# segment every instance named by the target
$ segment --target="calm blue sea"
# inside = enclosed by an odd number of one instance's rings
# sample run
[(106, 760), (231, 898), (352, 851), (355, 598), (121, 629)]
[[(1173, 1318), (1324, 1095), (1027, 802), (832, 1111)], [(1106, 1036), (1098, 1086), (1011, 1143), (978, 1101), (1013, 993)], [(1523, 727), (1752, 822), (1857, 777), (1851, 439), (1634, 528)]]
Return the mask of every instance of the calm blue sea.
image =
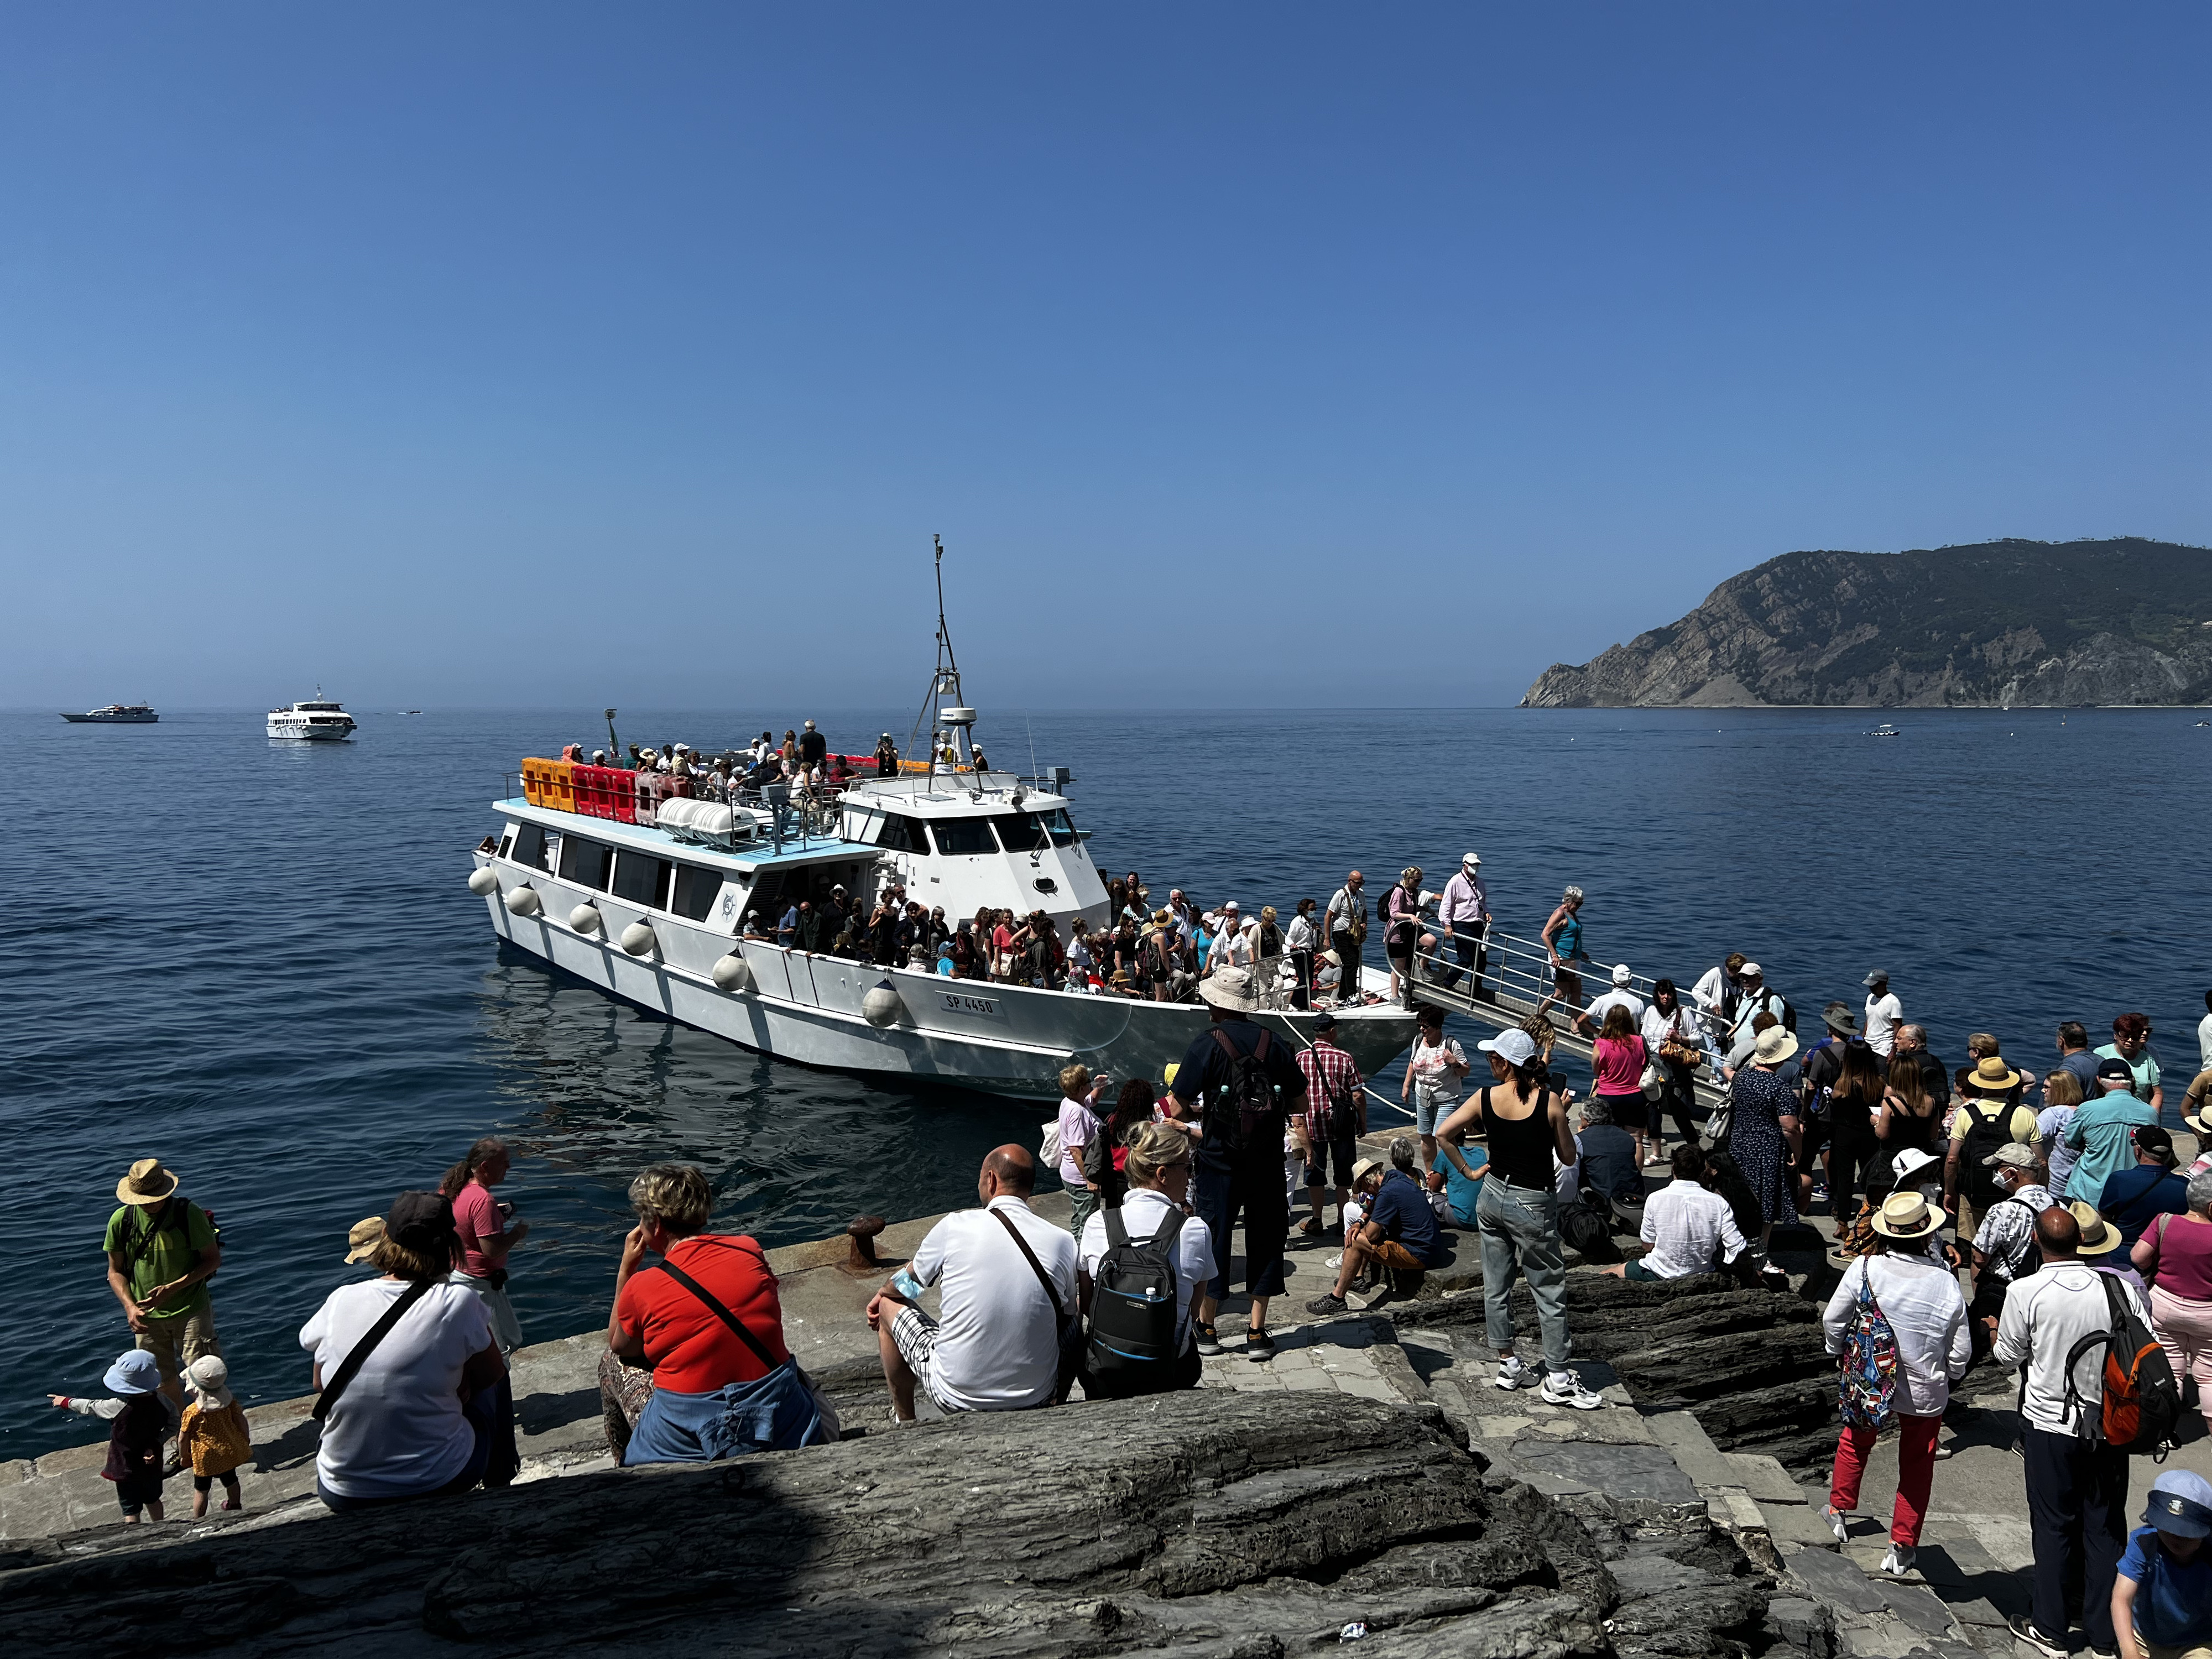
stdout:
[[(860, 1210), (907, 1217), (960, 1204), (988, 1146), (1034, 1133), (1033, 1112), (945, 1088), (907, 1089), (776, 1064), (629, 1009), (500, 950), (465, 879), (502, 777), (521, 757), (605, 739), (596, 712), (398, 714), (362, 708), (358, 740), (333, 747), (266, 742), (258, 711), (167, 714), (156, 727), (68, 726), (51, 711), (0, 713), (0, 1058), (8, 1177), (0, 1237), (18, 1335), (0, 1355), (0, 1460), (85, 1439), (83, 1425), (44, 1407), (46, 1390), (88, 1392), (128, 1337), (104, 1280), (100, 1242), (116, 1181), (133, 1158), (160, 1155), (225, 1229), (216, 1309), (236, 1386), (249, 1401), (300, 1394), (307, 1382), (295, 1329), (341, 1278), (345, 1229), (404, 1186), (429, 1184), (477, 1134), (503, 1132), (520, 1152), (505, 1194), (534, 1224), (512, 1286), (528, 1337), (548, 1339), (603, 1322), (635, 1169), (655, 1158), (697, 1160), (719, 1183), (721, 1223), (778, 1244), (829, 1234)], [(2186, 1077), (2204, 1004), (2212, 732), (2186, 712), (1899, 714), (1900, 738), (1875, 741), (1865, 713), (1405, 711), (1024, 716), (987, 709), (981, 734), (1000, 765), (1063, 764), (1101, 866), (1253, 909), (1328, 894), (1354, 863), (1380, 888), (1410, 860), (1442, 882), (1466, 848), (1479, 849), (1504, 927), (1533, 934), (1566, 882), (1583, 886), (1591, 954), (1686, 980), (1741, 948), (1809, 1016), (1877, 963), (1954, 1064), (1969, 1030), (1996, 1030), (2012, 1054), (2039, 1059), (2058, 1020), (2148, 1011), (2161, 1060)], [(726, 745), (811, 711), (654, 714), (621, 720), (623, 741)], [(859, 752), (911, 712), (821, 718), (834, 744)]]

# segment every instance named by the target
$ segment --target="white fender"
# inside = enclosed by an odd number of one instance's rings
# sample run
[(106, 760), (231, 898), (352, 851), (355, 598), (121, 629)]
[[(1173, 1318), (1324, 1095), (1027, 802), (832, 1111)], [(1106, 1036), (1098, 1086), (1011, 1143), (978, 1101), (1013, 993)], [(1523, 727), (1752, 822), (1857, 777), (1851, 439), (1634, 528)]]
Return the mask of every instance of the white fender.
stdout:
[(474, 869), (466, 880), (471, 892), (481, 896), (488, 896), (498, 888), (499, 881), (496, 871), (488, 866)]
[(542, 908), (542, 901), (533, 889), (526, 884), (507, 890), (504, 898), (504, 902), (512, 914), (526, 917), (537, 915)]
[(603, 918), (595, 907), (585, 902), (574, 908), (569, 915), (569, 926), (578, 933), (589, 934), (599, 932), (603, 926)]
[(642, 956), (654, 949), (655, 937), (651, 927), (641, 921), (628, 926), (620, 939), (623, 950), (634, 956)]
[(749, 964), (742, 955), (732, 952), (718, 958), (712, 970), (715, 983), (722, 989), (735, 993), (746, 993), (754, 989), (755, 979)]
[(896, 989), (886, 978), (867, 992), (863, 999), (861, 1012), (869, 1024), (880, 1029), (888, 1027), (896, 1023), (904, 1010), (903, 1001)]

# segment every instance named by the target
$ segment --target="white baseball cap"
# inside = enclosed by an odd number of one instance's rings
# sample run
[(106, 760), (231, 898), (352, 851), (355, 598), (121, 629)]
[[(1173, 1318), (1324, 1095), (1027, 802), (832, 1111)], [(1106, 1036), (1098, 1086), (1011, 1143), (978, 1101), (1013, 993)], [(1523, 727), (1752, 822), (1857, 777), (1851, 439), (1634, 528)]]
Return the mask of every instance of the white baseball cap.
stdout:
[(1479, 866), (1481, 861), (1478, 854), (1471, 850), (1462, 854), (1462, 865), (1471, 865)]
[(1612, 981), (1617, 987), (1625, 987), (1632, 983), (1632, 976), (1629, 965), (1624, 963), (1616, 964), (1612, 970)]
[(1510, 1065), (1517, 1067), (1525, 1066), (1535, 1053), (1535, 1042), (1528, 1033), (1516, 1028), (1503, 1031), (1494, 1039), (1480, 1042), (1477, 1046), (1480, 1051), (1497, 1054)]
[(1763, 977), (1762, 969), (1757, 963), (1746, 962), (1738, 971), (1741, 977)]

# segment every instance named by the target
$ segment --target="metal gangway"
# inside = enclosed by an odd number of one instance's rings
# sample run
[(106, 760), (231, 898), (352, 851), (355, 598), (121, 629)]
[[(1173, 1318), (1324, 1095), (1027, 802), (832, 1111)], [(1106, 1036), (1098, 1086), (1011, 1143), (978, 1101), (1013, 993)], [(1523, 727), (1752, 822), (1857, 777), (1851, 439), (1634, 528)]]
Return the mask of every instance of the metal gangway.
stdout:
[[(1577, 1030), (1575, 1018), (1595, 996), (1614, 988), (1609, 969), (1583, 961), (1571, 965), (1583, 981), (1583, 1000), (1571, 1007), (1554, 999), (1544, 1008), (1554, 985), (1550, 954), (1541, 943), (1504, 933), (1492, 925), (1486, 928), (1477, 968), (1459, 966), (1455, 939), (1443, 934), (1442, 923), (1424, 917), (1421, 939), (1435, 938), (1433, 952), (1417, 948), (1415, 1001), (1432, 1004), (1500, 1030), (1516, 1028), (1540, 1010), (1556, 1029), (1554, 1052), (1592, 1060), (1592, 1042)], [(1716, 1024), (1678, 984), (1679, 1000), (1698, 1021), (1705, 1032), (1706, 1062), (1692, 1073), (1692, 1117), (1700, 1122), (1723, 1103), (1726, 1091), (1717, 1075), (1723, 1054), (1713, 1052), (1712, 1040)], [(1652, 978), (1633, 973), (1626, 988), (1649, 1006), (1652, 1000)], [(1478, 1065), (1469, 1077), (1469, 1086), (1480, 1086), (1484, 1067)]]

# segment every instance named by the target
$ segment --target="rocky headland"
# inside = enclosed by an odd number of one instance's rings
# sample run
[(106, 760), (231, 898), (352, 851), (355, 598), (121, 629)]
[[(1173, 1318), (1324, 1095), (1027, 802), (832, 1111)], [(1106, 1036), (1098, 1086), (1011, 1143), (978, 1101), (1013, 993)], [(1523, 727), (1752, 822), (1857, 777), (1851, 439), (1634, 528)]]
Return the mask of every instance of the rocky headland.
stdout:
[(2130, 538), (2055, 544), (2016, 539), (1892, 554), (1798, 550), (1723, 581), (1693, 612), (1577, 665), (1554, 664), (1528, 689), (1521, 707), (2001, 707), (2191, 706), (2212, 702), (2212, 550)]

